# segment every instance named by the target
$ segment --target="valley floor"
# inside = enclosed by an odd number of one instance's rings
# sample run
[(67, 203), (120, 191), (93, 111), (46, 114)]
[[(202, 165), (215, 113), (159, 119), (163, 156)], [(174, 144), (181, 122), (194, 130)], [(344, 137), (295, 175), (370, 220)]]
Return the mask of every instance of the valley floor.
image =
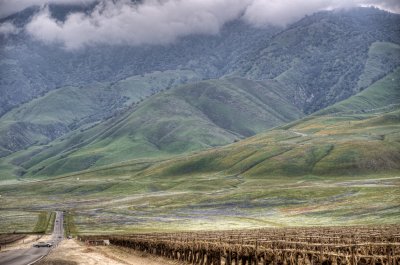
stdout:
[(178, 264), (178, 263), (161, 258), (148, 256), (146, 254), (138, 253), (132, 250), (119, 248), (112, 246), (87, 246), (81, 242), (73, 240), (64, 240), (52, 253), (37, 264), (38, 265), (159, 265)]

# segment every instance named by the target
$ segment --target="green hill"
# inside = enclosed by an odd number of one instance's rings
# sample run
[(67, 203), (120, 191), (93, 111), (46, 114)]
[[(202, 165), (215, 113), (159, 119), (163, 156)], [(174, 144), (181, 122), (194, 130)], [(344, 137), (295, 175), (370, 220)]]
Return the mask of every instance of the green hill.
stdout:
[[(300, 118), (302, 114), (295, 106), (293, 89), (282, 86), (279, 81), (252, 81), (240, 78), (227, 78), (229, 79), (212, 80), (176, 87), (146, 100), (130, 109), (97, 125), (93, 122), (99, 119), (95, 117), (92, 123), (82, 120), (91, 113), (106, 114), (108, 103), (100, 104), (112, 94), (102, 97), (94, 97), (81, 93), (84, 89), (74, 88), (65, 88), (49, 93), (44, 97), (16, 109), (1, 119), (11, 121), (2, 123), (2, 128), (17, 128), (13, 134), (2, 133), (0, 140), (5, 143), (14, 143), (8, 139), (33, 139), (42, 144), (24, 151), (18, 152), (3, 159), (0, 168), (9, 178), (14, 175), (23, 176), (53, 176), (88, 169), (137, 158), (154, 157), (162, 157), (229, 144), (235, 141)], [(398, 86), (400, 71), (398, 67), (396, 70), (371, 85), (357, 95), (318, 112), (314, 115), (334, 114), (358, 114), (395, 109), (400, 99)], [(80, 129), (72, 131), (48, 145), (44, 144), (49, 141), (44, 128), (60, 133), (55, 135), (60, 136), (63, 127), (70, 131), (74, 123), (80, 122), (88, 124)], [(377, 43), (371, 49), (371, 54), (379, 50), (378, 54), (391, 54), (398, 46), (385, 43)], [(85, 90), (88, 94), (93, 93), (104, 94), (104, 86), (96, 85), (90, 90)], [(129, 80), (112, 85), (127, 93), (134, 93), (129, 87), (120, 84)], [(367, 65), (376, 65), (379, 57), (370, 56)], [(30, 130), (21, 130), (16, 126), (31, 126)], [(0, 151), (9, 155), (9, 149), (4, 148)], [(38, 134), (32, 135), (33, 128), (38, 128)], [(63, 124), (60, 128), (53, 128), (54, 124)], [(134, 101), (135, 95), (131, 94), (128, 98)], [(20, 119), (18, 123), (11, 122), (12, 119)], [(67, 94), (70, 101), (63, 101)], [(100, 101), (90, 101), (94, 98), (100, 98)], [(31, 134), (17, 134), (27, 131)], [(55, 108), (56, 112), (48, 111)], [(75, 108), (69, 109), (72, 104)], [(305, 122), (301, 120), (294, 123)]]
[(12, 164), (19, 166), (21, 171), (28, 171), (29, 175), (57, 175), (136, 158), (166, 156), (228, 144), (240, 139), (251, 136), (265, 130), (300, 118), (303, 114), (289, 101), (290, 93), (273, 81), (257, 82), (239, 78), (204, 81), (190, 85), (180, 86), (149, 98), (122, 115), (85, 131), (75, 131), (41, 149), (33, 148), (32, 153), (26, 152), (21, 157), (17, 153), (12, 159)]
[(155, 72), (139, 76), (132, 76), (114, 83), (94, 83), (90, 85), (76, 87), (70, 86), (57, 89), (43, 95), (8, 112), (0, 118), (0, 146), (4, 151), (0, 150), (0, 157), (33, 145), (43, 145), (75, 129), (84, 129), (113, 116), (126, 109), (133, 104), (137, 103), (154, 94), (168, 88), (183, 83), (198, 81), (199, 77), (193, 72), (185, 70), (174, 70), (176, 71)]
[[(117, 233), (140, 231), (196, 229), (226, 229), (252, 227), (278, 226), (388, 224), (397, 223), (400, 213), (398, 202), (400, 198), (400, 110), (398, 104), (384, 109), (386, 102), (379, 96), (392, 91), (393, 87), (386, 84), (388, 80), (398, 77), (398, 72), (394, 72), (371, 86), (358, 95), (345, 101), (346, 111), (332, 112), (307, 117), (226, 146), (170, 157), (137, 159), (64, 175), (58, 170), (65, 167), (59, 158), (42, 162), (49, 164), (35, 175), (43, 180), (12, 182), (0, 185), (0, 193), (3, 197), (3, 210), (12, 210), (34, 205), (36, 209), (64, 207), (74, 213), (76, 225), (80, 232), (101, 233), (105, 230)], [(84, 154), (96, 146), (95, 141), (65, 158), (66, 163), (76, 166), (84, 161)], [(129, 114), (115, 131), (115, 137), (127, 128), (128, 122), (135, 121)], [(175, 99), (173, 89), (164, 98)], [(362, 95), (362, 102), (369, 102), (359, 109), (358, 101)], [(147, 111), (150, 101), (138, 107)], [(224, 80), (224, 85), (232, 85), (233, 80)], [(202, 105), (200, 100), (196, 102), (198, 112)], [(354, 112), (347, 112), (355, 102)], [(220, 81), (209, 81), (200, 84), (207, 84)], [(367, 111), (366, 106), (374, 107)]]
[(400, 68), (397, 68), (391, 73), (387, 75), (383, 78), (379, 80), (374, 83), (369, 87), (356, 95), (348, 99), (335, 104), (323, 110), (316, 113), (318, 115), (330, 113), (356, 113), (373, 112), (378, 111), (383, 108), (389, 109), (393, 107), (398, 107), (400, 104)]

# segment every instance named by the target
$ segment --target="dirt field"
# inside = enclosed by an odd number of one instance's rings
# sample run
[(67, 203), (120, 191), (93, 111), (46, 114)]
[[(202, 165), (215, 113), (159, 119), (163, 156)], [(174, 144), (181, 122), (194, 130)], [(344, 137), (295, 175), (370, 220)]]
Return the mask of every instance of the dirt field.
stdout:
[(112, 246), (86, 246), (82, 243), (74, 240), (64, 240), (52, 253), (37, 264), (38, 265), (113, 265), (165, 265), (179, 264), (160, 258), (144, 255), (144, 254), (135, 252), (129, 249), (125, 249)]

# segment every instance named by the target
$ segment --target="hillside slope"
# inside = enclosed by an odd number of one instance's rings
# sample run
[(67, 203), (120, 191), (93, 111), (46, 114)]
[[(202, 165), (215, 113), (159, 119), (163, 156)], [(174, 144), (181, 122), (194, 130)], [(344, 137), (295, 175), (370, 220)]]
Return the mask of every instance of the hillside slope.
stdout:
[(354, 113), (373, 112), (378, 111), (382, 109), (398, 108), (400, 104), (400, 67), (380, 80), (374, 83), (369, 87), (356, 95), (350, 98), (335, 104), (323, 110), (316, 113), (314, 113), (318, 115), (332, 113)]
[(386, 13), (375, 9), (365, 9), (361, 8), (337, 12), (321, 12), (305, 18), (295, 23), (275, 36), (261, 48), (241, 59), (239, 73), (251, 79), (275, 79), (283, 85), (296, 91), (296, 103), (305, 113), (309, 114), (352, 96), (382, 77), (400, 65), (400, 52), (398, 46), (400, 42), (399, 30), (400, 20), (400, 15)]
[[(243, 174), (247, 176), (259, 177), (271, 175), (302, 175), (306, 174), (329, 175), (365, 174), (373, 172), (382, 172), (400, 169), (400, 112), (398, 103), (390, 106), (389, 110), (385, 109), (390, 103), (397, 102), (400, 97), (400, 70), (398, 69), (375, 83), (357, 95), (332, 107), (327, 109), (326, 114), (312, 115), (294, 122), (227, 146), (196, 154), (175, 163), (157, 164), (148, 172), (156, 172), (155, 176), (189, 174), (194, 175), (206, 172), (230, 172), (229, 174)], [(119, 131), (112, 130), (116, 135), (125, 128), (135, 128), (130, 125), (121, 127)], [(233, 112), (237, 121), (241, 121), (238, 113)], [(84, 148), (77, 153), (85, 153)], [(257, 111), (248, 113), (254, 116)]]
[(132, 76), (114, 83), (94, 83), (89, 85), (76, 87), (70, 86), (51, 91), (40, 97), (11, 110), (0, 118), (0, 146), (4, 151), (0, 153), (0, 157), (33, 145), (43, 145), (75, 129), (84, 129), (122, 112), (131, 106), (158, 92), (180, 84), (194, 82), (200, 79), (194, 72), (182, 70), (173, 70), (175, 71), (155, 72), (139, 76)]
[[(392, 93), (394, 100), (400, 91), (391, 85), (393, 80), (398, 84), (400, 74), (397, 70), (366, 89), (362, 93), (334, 106), (325, 114), (319, 113), (226, 146), (168, 158), (137, 159), (64, 175), (58, 171), (61, 167), (57, 160), (43, 161), (50, 166), (36, 173), (34, 181), (11, 181), (0, 186), (3, 210), (23, 209), (34, 204), (35, 209), (55, 209), (62, 207), (74, 213), (76, 225), (80, 232), (101, 233), (105, 230), (116, 233), (140, 231), (196, 229), (229, 229), (246, 227), (328, 225), (377, 225), (398, 223), (400, 191), (400, 107), (396, 105), (384, 108), (393, 99), (379, 96)], [(76, 165), (83, 163), (77, 155)], [(33, 169), (26, 177), (34, 175)]]
[(24, 152), (23, 159), (13, 158), (12, 163), (37, 176), (48, 175), (56, 175), (111, 163), (124, 161), (135, 158), (177, 154), (231, 143), (236, 140), (251, 136), (264, 130), (301, 118), (303, 114), (288, 100), (290, 93), (273, 81), (256, 82), (240, 78), (228, 78), (230, 79), (210, 80), (174, 88), (152, 97), (120, 116), (82, 132), (74, 132), (70, 135), (62, 138), (39, 150)]
[[(62, 48), (58, 45), (46, 45), (33, 39), (23, 31), (18, 35), (5, 38), (1, 35), (0, 71), (3, 78), (0, 83), (0, 93), (5, 96), (0, 98), (0, 116), (12, 109), (52, 90), (66, 86), (86, 86), (93, 83), (110, 83), (117, 82), (132, 76), (138, 76), (159, 71), (188, 70), (194, 72), (203, 79), (217, 78), (223, 75), (235, 59), (242, 54), (246, 53), (259, 43), (265, 42), (279, 29), (269, 28), (257, 29), (241, 21), (234, 21), (224, 26), (220, 33), (215, 35), (191, 35), (168, 45), (152, 45), (138, 46), (118, 45), (114, 46), (102, 45), (76, 51), (69, 51)], [(32, 8), (5, 19), (0, 22), (13, 22), (22, 28), (39, 10)], [(64, 5), (60, 5), (58, 12), (69, 8)]]

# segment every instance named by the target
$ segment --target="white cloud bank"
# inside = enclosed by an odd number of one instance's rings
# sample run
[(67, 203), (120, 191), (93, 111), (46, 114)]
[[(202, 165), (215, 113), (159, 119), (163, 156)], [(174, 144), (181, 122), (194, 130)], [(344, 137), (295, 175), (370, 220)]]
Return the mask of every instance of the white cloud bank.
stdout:
[(65, 22), (56, 21), (51, 17), (48, 8), (43, 9), (27, 26), (26, 30), (35, 37), (45, 42), (57, 42), (64, 43), (68, 49), (78, 48), (83, 45), (95, 43), (120, 44), (128, 44), (132, 45), (166, 43), (174, 41), (178, 37), (194, 33), (216, 34), (224, 23), (240, 16), (246, 6), (246, 0), (172, 0), (160, 2), (151, 0), (139, 5), (132, 4), (128, 1), (122, 0), (116, 2), (108, 1), (103, 1), (88, 15), (81, 13), (76, 13), (69, 15)]
[[(135, 4), (130, 0), (101, 0), (90, 14), (78, 13), (70, 14), (64, 22), (57, 21), (51, 17), (49, 10), (45, 5), (26, 27), (26, 31), (34, 37), (46, 43), (60, 43), (68, 49), (74, 49), (93, 44), (125, 44), (132, 45), (169, 43), (180, 37), (195, 33), (200, 34), (216, 34), (225, 23), (234, 19), (241, 17), (246, 21), (256, 26), (273, 25), (284, 26), (301, 18), (306, 15), (322, 10), (328, 10), (338, 8), (346, 8), (354, 6), (369, 5), (379, 6), (396, 12), (400, 10), (400, 0), (387, 0), (383, 1), (375, 0), (293, 0), (143, 0), (141, 4)], [(12, 0), (0, 0), (0, 8), (3, 4), (6, 10), (13, 10), (35, 4), (57, 3), (68, 4), (90, 3), (95, 0)]]
[(59, 4), (63, 4), (68, 5), (75, 4), (79, 5), (92, 3), (96, 0), (0, 0), (0, 18), (2, 18), (12, 14), (23, 10), (31, 6), (42, 6), (49, 3)]
[(5, 23), (0, 24), (0, 35), (9, 36), (7, 35), (14, 34), (18, 34), (20, 31), (20, 29), (18, 28), (13, 24), (9, 22), (5, 22)]

